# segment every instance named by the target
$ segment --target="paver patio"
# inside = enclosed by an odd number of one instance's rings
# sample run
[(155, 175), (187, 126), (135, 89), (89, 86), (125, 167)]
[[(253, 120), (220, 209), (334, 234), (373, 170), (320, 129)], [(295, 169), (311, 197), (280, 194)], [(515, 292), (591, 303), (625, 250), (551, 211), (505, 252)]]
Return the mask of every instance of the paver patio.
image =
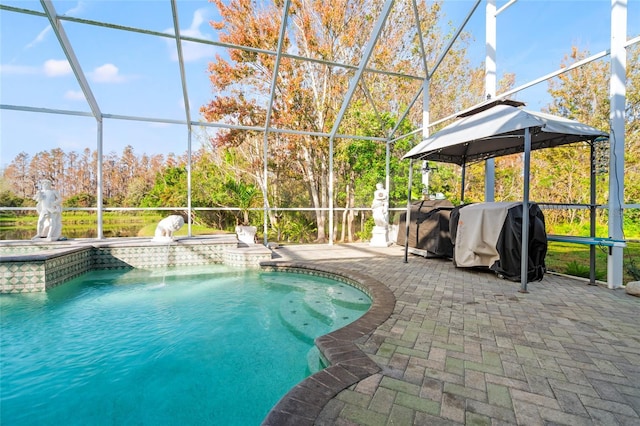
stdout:
[(568, 277), (546, 274), (542, 281), (529, 283), (529, 294), (518, 293), (521, 284), (500, 279), (490, 272), (455, 268), (451, 261), (410, 255), (406, 264), (402, 247), (374, 248), (365, 244), (285, 246), (275, 250), (275, 261), (293, 261), (313, 264), (326, 270), (337, 269), (353, 271), (381, 283), (392, 291), (396, 300), (390, 316), (379, 327), (356, 340), (357, 346), (379, 367), (377, 372), (342, 390), (325, 404), (314, 419), (300, 413), (277, 416), (278, 424), (356, 425), (429, 425), (433, 424), (508, 425), (640, 425), (640, 298)]

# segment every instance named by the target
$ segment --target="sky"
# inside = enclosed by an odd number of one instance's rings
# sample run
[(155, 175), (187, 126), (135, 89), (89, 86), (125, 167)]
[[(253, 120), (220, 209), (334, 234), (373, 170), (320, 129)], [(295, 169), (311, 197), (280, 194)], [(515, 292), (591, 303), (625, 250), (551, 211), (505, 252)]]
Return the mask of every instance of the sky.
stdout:
[[(63, 21), (64, 28), (102, 113), (126, 116), (161, 118), (171, 120), (187, 120), (174, 40), (95, 26)], [(515, 73), (517, 86), (557, 70), (563, 58), (574, 45), (593, 54), (608, 49), (610, 41), (610, 0), (520, 0), (501, 13), (497, 20), (497, 68), (499, 77), (505, 73)], [(0, 10), (0, 104), (70, 111), (90, 112), (90, 108), (58, 42), (45, 17)], [(22, 151), (30, 155), (60, 147), (65, 151), (95, 150), (97, 146), (96, 119), (62, 114), (16, 111), (3, 108), (0, 112), (0, 167), (5, 167)], [(173, 33), (172, 5), (169, 0), (52, 0), (58, 14), (155, 31)], [(105, 119), (103, 123), (103, 152), (120, 154), (125, 146), (132, 145), (136, 154), (183, 153), (187, 148), (187, 130), (185, 125)], [(208, 79), (207, 64), (215, 55), (224, 53), (213, 46), (188, 43), (184, 47), (186, 79), (192, 121), (200, 120), (199, 108), (215, 97)], [(205, 0), (178, 0), (178, 16), (183, 35), (212, 40), (218, 39), (208, 21), (219, 19), (215, 6)], [(474, 40), (468, 50), (472, 66), (477, 66), (485, 59), (485, 3), (482, 2), (464, 29), (473, 33)], [(442, 11), (455, 28), (460, 26), (474, 4), (472, 0), (444, 0)], [(516, 94), (516, 98), (526, 103), (530, 110), (539, 110), (548, 104), (547, 82)], [(640, 0), (628, 0), (628, 38), (640, 36)], [(0, 5), (43, 11), (40, 2), (32, 0), (0, 0)], [(203, 138), (197, 131), (192, 140), (193, 149), (197, 149)], [(507, 0), (497, 0), (498, 8), (506, 4)]]

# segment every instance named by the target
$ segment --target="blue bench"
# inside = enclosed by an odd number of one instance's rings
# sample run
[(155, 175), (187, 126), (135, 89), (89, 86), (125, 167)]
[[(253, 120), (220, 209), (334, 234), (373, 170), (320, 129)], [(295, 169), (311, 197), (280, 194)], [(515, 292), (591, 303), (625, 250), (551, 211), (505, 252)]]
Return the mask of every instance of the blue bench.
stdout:
[(546, 236), (548, 241), (571, 243), (589, 245), (593, 246), (614, 247), (626, 247), (627, 245), (625, 240), (618, 240), (610, 238), (590, 237), (567, 236), (563, 235), (550, 235), (550, 234)]
[(611, 254), (611, 247), (626, 247), (627, 245), (625, 240), (618, 240), (610, 238), (590, 237), (567, 236), (563, 235), (551, 235), (547, 234), (547, 241), (570, 243), (581, 244), (590, 246), (590, 259), (589, 264), (590, 270), (589, 285), (595, 285), (595, 247), (597, 246), (609, 248), (609, 254)]

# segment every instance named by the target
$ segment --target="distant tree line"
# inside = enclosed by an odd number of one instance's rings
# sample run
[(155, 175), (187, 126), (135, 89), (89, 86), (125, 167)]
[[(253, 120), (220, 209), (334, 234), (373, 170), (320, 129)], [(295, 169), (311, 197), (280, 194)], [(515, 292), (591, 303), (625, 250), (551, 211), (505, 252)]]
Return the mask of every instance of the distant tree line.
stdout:
[[(61, 149), (57, 148), (49, 151), (38, 152), (32, 156), (25, 152), (20, 153), (3, 172), (3, 179), (7, 184), (2, 192), (3, 196), (2, 201), (4, 206), (25, 206), (36, 205), (30, 201), (37, 189), (38, 182), (43, 179), (50, 179), (63, 198), (65, 207), (96, 207), (97, 169), (97, 151), (86, 148), (81, 154), (75, 151), (65, 152)], [(119, 156), (115, 151), (105, 155), (103, 161), (103, 196), (105, 206), (138, 206), (146, 191), (154, 185), (156, 175), (179, 161), (173, 154), (166, 157), (162, 155), (151, 156), (144, 154), (137, 156), (131, 146), (127, 146)], [(7, 204), (9, 194), (14, 197), (14, 202)]]

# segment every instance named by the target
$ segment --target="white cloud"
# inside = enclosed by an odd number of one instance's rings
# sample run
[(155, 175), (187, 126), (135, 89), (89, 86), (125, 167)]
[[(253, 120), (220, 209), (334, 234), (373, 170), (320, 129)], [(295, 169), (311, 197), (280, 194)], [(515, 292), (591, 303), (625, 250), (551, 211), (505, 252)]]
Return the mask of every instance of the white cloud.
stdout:
[(62, 60), (58, 60), (50, 59), (45, 62), (43, 67), (45, 75), (50, 77), (54, 77), (67, 75), (73, 73), (70, 65), (66, 59)]
[(36, 38), (26, 45), (25, 48), (28, 49), (33, 47), (37, 44), (41, 42), (45, 39), (47, 34), (51, 31), (51, 27), (47, 25), (36, 37)]
[(93, 80), (93, 81), (101, 83), (120, 83), (126, 81), (125, 77), (119, 74), (119, 69), (113, 64), (108, 63), (94, 69), (90, 74)]
[[(204, 58), (213, 58), (215, 53), (214, 46), (198, 43), (183, 41), (182, 48), (183, 58), (185, 62), (195, 61)], [(205, 9), (199, 9), (194, 12), (191, 24), (189, 28), (180, 30), (182, 36), (211, 40), (210, 36), (202, 32), (200, 28), (204, 23), (206, 26), (208, 21), (206, 17), (208, 11)], [(175, 40), (165, 40), (170, 51), (171, 60), (176, 61), (178, 60)], [(169, 34), (174, 34), (174, 28), (170, 28), (164, 31)]]
[(64, 15), (77, 16), (81, 14), (84, 10), (86, 5), (86, 1), (79, 1), (76, 6), (68, 10), (64, 13)]
[(69, 90), (64, 94), (64, 98), (70, 100), (85, 100), (85, 97), (82, 91), (78, 90), (79, 91)]
[(0, 64), (0, 74), (12, 74), (21, 75), (36, 74), (40, 71), (36, 67), (19, 65), (4, 64)]
[[(25, 46), (25, 50), (31, 48), (45, 40), (47, 36), (52, 30), (51, 26), (47, 25), (32, 41)], [(85, 5), (85, 1), (79, 1), (76, 6), (66, 11), (63, 15), (78, 16), (84, 11)]]

